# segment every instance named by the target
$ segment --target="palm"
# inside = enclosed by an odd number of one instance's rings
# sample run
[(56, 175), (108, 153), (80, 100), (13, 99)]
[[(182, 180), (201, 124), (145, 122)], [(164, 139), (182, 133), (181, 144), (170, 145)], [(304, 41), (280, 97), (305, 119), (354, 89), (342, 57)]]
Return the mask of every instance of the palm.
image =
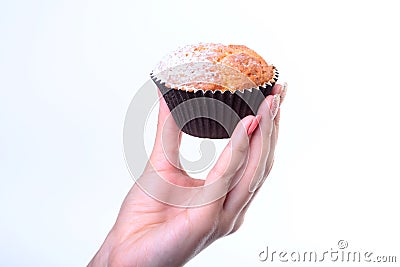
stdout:
[[(202, 215), (200, 209), (184, 208), (180, 208), (165, 204), (149, 196), (141, 189), (137, 185), (133, 187), (124, 201), (118, 218), (117, 225), (120, 225), (119, 229), (126, 237), (119, 247), (123, 247), (124, 255), (130, 255), (122, 257), (118, 254), (114, 255), (115, 259), (119, 259), (123, 258), (125, 262), (118, 262), (118, 265), (124, 266), (134, 262), (139, 266), (148, 266), (150, 262), (153, 266), (165, 265), (166, 258), (151, 258), (143, 257), (143, 255), (167, 255), (168, 258), (183, 258), (179, 255), (193, 254), (202, 244), (201, 239), (207, 235), (210, 228), (207, 221), (201, 221)], [(172, 180), (184, 181), (185, 186), (198, 186), (204, 181), (193, 179), (186, 174), (174, 169), (168, 173)], [(205, 231), (192, 231), (200, 225)], [(144, 175), (155, 175), (152, 171), (147, 170)], [(154, 245), (162, 243), (162, 246)]]

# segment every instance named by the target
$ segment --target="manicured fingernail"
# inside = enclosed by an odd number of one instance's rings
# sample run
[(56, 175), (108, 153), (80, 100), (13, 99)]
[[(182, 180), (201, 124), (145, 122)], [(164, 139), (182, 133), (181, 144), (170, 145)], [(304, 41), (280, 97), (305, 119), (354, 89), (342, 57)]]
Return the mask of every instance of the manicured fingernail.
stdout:
[(252, 134), (259, 124), (261, 117), (261, 115), (257, 115), (253, 120), (249, 127), (248, 126), (247, 134), (250, 135)]
[(284, 83), (282, 87), (281, 92), (280, 94), (281, 96), (280, 106), (282, 104), (286, 96), (288, 84), (285, 82)]
[(271, 106), (270, 108), (272, 117), (271, 119), (273, 120), (276, 116), (278, 112), (280, 104), (280, 94), (275, 94), (272, 101)]

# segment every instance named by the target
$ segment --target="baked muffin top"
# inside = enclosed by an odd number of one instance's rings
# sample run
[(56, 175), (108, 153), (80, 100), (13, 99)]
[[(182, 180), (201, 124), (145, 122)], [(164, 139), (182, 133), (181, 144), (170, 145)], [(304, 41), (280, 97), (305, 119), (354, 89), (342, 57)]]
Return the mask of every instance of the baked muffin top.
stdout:
[(243, 45), (228, 45), (208, 43), (202, 43), (195, 45), (188, 45), (178, 49), (167, 55), (156, 67), (153, 72), (156, 77), (165, 82), (168, 87), (189, 90), (229, 90), (233, 91), (247, 89), (260, 86), (271, 81), (275, 76), (275, 67), (272, 65), (268, 65), (264, 59), (254, 51)]

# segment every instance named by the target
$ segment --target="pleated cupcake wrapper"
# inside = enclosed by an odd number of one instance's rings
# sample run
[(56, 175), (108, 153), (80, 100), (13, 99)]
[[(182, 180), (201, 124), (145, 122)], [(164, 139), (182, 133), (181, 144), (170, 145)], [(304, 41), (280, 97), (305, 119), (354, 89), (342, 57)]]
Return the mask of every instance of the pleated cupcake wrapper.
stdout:
[(213, 91), (209, 90), (187, 90), (167, 87), (165, 82), (157, 78), (153, 73), (150, 75), (162, 94), (178, 127), (184, 132), (195, 137), (216, 139), (229, 138), (232, 134), (235, 128), (241, 119), (249, 115), (255, 115), (260, 105), (266, 96), (270, 95), (278, 77), (278, 72), (275, 68), (273, 78), (268, 82), (261, 86), (234, 92), (228, 90), (224, 91), (217, 90)]

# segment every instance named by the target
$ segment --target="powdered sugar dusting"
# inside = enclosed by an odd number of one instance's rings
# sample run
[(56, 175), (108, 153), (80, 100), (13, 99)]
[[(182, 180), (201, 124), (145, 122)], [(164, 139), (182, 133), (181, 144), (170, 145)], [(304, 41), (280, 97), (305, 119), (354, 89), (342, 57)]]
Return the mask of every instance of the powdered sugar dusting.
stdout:
[(187, 45), (176, 50), (165, 56), (153, 70), (153, 74), (171, 88), (176, 88), (184, 86), (190, 89), (197, 86), (206, 84), (215, 84), (217, 89), (223, 88), (231, 90), (239, 90), (252, 88), (267, 82), (263, 77), (274, 77), (274, 67), (269, 65), (257, 54), (252, 50), (244, 46), (236, 45), (229, 45), (206, 43), (200, 43), (196, 45)]
[(214, 58), (218, 57), (221, 52), (221, 47), (225, 46), (221, 44), (204, 43), (200, 43), (196, 45), (188, 45), (181, 47), (165, 56), (154, 69), (153, 73), (156, 74), (158, 73), (174, 67), (180, 65), (199, 62), (214, 62)]

